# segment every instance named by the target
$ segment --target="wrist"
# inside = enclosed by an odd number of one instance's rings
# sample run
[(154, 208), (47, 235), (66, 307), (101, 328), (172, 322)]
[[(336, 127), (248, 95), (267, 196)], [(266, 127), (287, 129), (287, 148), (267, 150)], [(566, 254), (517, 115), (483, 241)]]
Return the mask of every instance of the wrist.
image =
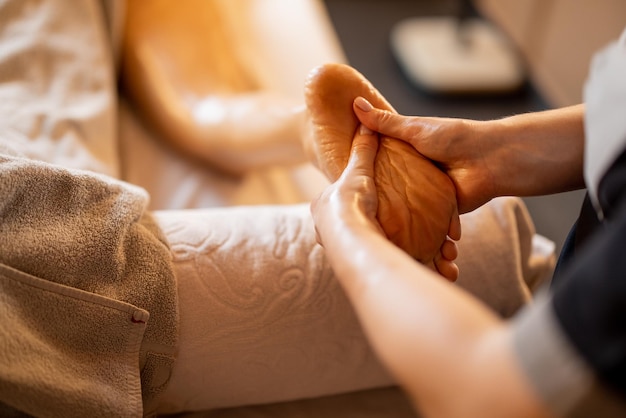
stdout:
[(485, 122), (485, 142), (492, 145), (489, 159), (497, 196), (505, 195), (528, 196), (548, 194), (573, 190), (584, 186), (582, 179), (582, 166), (584, 139), (584, 132), (582, 122), (582, 106), (573, 107), (534, 113), (521, 114), (494, 121)]
[(500, 182), (502, 169), (501, 164), (501, 152), (503, 136), (502, 129), (498, 121), (480, 121), (464, 119), (454, 119), (452, 125), (451, 137), (455, 139), (450, 144), (450, 149), (446, 151), (447, 155), (454, 156), (452, 165), (448, 167), (457, 188), (457, 202), (461, 213), (473, 210), (494, 198), (500, 196), (502, 192), (502, 186)]
[(327, 210), (318, 212), (320, 216), (314, 216), (318, 231), (325, 247), (333, 246), (347, 240), (352, 240), (356, 237), (363, 239), (364, 237), (373, 233), (383, 235), (375, 220), (368, 218), (365, 214), (351, 210), (346, 209), (331, 213)]
[(509, 147), (509, 143), (512, 133), (506, 119), (495, 119), (497, 120), (477, 121), (470, 121), (473, 132), (476, 138), (474, 142), (479, 145), (477, 149), (483, 159), (488, 175), (483, 176), (484, 185), (480, 189), (488, 191), (484, 201), (488, 201), (496, 197), (514, 194), (511, 189), (514, 178), (511, 174), (511, 166), (515, 164), (516, 158)]

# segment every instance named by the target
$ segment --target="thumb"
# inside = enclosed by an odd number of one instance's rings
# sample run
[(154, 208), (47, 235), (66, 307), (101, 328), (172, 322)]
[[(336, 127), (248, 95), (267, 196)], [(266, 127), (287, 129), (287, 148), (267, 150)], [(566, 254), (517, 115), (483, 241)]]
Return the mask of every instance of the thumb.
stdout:
[(378, 135), (370, 129), (364, 125), (359, 125), (357, 131), (353, 140), (349, 160), (344, 173), (349, 173), (352, 175), (364, 175), (370, 177), (374, 177), (374, 164), (378, 148)]
[(422, 129), (422, 125), (417, 118), (405, 116), (389, 111), (376, 108), (368, 101), (362, 97), (357, 97), (353, 103), (353, 109), (360, 122), (372, 130), (387, 136), (399, 139), (405, 142), (412, 144), (412, 140), (414, 140)]

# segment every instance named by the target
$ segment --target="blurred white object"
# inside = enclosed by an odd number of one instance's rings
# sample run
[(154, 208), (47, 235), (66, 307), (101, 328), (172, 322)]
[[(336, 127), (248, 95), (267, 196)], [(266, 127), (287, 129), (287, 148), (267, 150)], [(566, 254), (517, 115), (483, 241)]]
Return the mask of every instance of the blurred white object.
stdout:
[(432, 17), (430, 18), (409, 18), (396, 24), (391, 33), (391, 47), (398, 61), (409, 79), (418, 86), (434, 92), (451, 93), (490, 93), (512, 91), (519, 87), (524, 81), (524, 68), (511, 42), (499, 31), (487, 22), (474, 18), (460, 20), (454, 17)]

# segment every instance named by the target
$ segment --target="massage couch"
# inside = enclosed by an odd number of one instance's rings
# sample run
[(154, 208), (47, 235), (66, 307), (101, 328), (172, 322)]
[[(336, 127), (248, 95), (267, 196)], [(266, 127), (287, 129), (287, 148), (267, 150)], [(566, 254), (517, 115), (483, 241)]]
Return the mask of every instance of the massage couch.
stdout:
[[(301, 246), (302, 235), (313, 236), (312, 224), (306, 215), (309, 201), (319, 193), (327, 183), (326, 178), (310, 164), (262, 168), (238, 177), (227, 175), (172, 149), (145, 123), (123, 91), (107, 107), (85, 107), (85, 112), (94, 111), (99, 117), (64, 110), (62, 104), (56, 111), (65, 118), (79, 115), (71, 125), (59, 125), (58, 133), (70, 150), (86, 146), (89, 151), (67, 163), (74, 167), (91, 169), (145, 188), (151, 197), (150, 208), (169, 239), (173, 256), (192, 276), (197, 269), (221, 267), (231, 260), (238, 260), (236, 264), (221, 269), (213, 290), (225, 302), (241, 301), (250, 289), (248, 277), (255, 277), (260, 284), (256, 296), (267, 302), (267, 310), (253, 318), (243, 310), (228, 323), (231, 328), (219, 331), (224, 334), (235, 333), (240, 321), (253, 321), (258, 334), (245, 336), (251, 342), (269, 329), (289, 304), (313, 304), (330, 324), (357, 324), (351, 309), (335, 309), (334, 301), (343, 297), (337, 284), (333, 282), (322, 257), (310, 258), (311, 246)], [(547, 281), (554, 264), (554, 245), (538, 235), (522, 201), (513, 197), (497, 199), (471, 213), (462, 216), (463, 237), (459, 243), (460, 286), (471, 292), (504, 317), (509, 317), (531, 300), (533, 292)], [(301, 99), (304, 81), (312, 68), (327, 62), (345, 63), (346, 59), (321, 0), (264, 0), (260, 2), (227, 0), (241, 14), (230, 20), (232, 35), (242, 47), (240, 53), (264, 82), (264, 88), (279, 94)], [(263, 397), (263, 386), (249, 396), (226, 403), (228, 407), (178, 415), (184, 417), (308, 417), (327, 416), (356, 417), (415, 417), (408, 401), (389, 378), (372, 385), (352, 384), (313, 388), (305, 399), (285, 397), (283, 401)], [(273, 267), (279, 265), (285, 254), (307, 263), (309, 271), (324, 271), (325, 284), (300, 282)], [(123, 17), (123, 3), (104, 1), (103, 9), (109, 23), (109, 35), (114, 52), (119, 44), (120, 21)], [(79, 91), (70, 83), (58, 83), (69, 103), (74, 96), (101, 105), (102, 91), (115, 85), (115, 80), (104, 78), (110, 85), (99, 85), (87, 92)], [(258, 220), (295, 210), (302, 220), (298, 224), (274, 222), (259, 226), (239, 221), (246, 212), (263, 214)], [(258, 355), (262, 347), (251, 343), (245, 347), (257, 374), (281, 365), (269, 352)], [(89, 72), (90, 66), (107, 64), (94, 59), (88, 40), (76, 39), (74, 47), (83, 49), (84, 62), (66, 64)], [(37, 150), (27, 143), (22, 150), (32, 157), (49, 161), (51, 145), (44, 142)], [(324, 370), (326, 381), (341, 381), (340, 371)], [(80, 138), (95, 133), (105, 139), (96, 144)], [(303, 381), (316, 372), (301, 364)], [(60, 63), (59, 78), (72, 76)], [(273, 277), (286, 278), (277, 286), (269, 286)], [(213, 376), (216, 387), (222, 384), (217, 376)], [(193, 258), (201, 252), (203, 263)], [(194, 209), (194, 216), (189, 217), (187, 209)], [(320, 247), (314, 247), (315, 254), (322, 254)], [(41, 73), (34, 76), (45, 78), (51, 75)], [(93, 17), (98, 11), (92, 8), (90, 12)], [(57, 26), (46, 30), (64, 30)], [(325, 355), (336, 355), (331, 349)]]

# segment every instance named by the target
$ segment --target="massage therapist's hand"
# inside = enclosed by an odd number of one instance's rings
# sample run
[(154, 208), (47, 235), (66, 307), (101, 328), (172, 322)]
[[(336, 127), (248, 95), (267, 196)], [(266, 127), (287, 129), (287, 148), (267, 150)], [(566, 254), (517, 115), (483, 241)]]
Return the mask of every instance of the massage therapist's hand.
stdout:
[(378, 148), (378, 136), (362, 124), (357, 131), (354, 139), (348, 164), (339, 179), (328, 187), (311, 205), (311, 211), (315, 222), (317, 239), (322, 246), (325, 238), (332, 236), (343, 228), (354, 229), (364, 228), (376, 230), (380, 235), (386, 236), (376, 218), (378, 207), (378, 201), (375, 184), (373, 180), (374, 162)]
[[(317, 241), (322, 245), (326, 242), (342, 235), (359, 236), (358, 231), (371, 230), (384, 237), (386, 236), (377, 219), (378, 199), (374, 178), (374, 164), (378, 148), (378, 135), (361, 124), (355, 134), (348, 163), (342, 174), (336, 182), (332, 184), (316, 199), (311, 203), (311, 210), (316, 228)], [(451, 281), (455, 281), (459, 273), (458, 268), (453, 261), (457, 256), (457, 247), (453, 240), (448, 239), (442, 246), (440, 251), (429, 266)], [(358, 239), (352, 247), (359, 248)]]
[(488, 163), (491, 150), (486, 148), (488, 144), (478, 139), (478, 122), (459, 119), (443, 118), (415, 117), (405, 116), (372, 107), (370, 103), (361, 97), (354, 101), (354, 111), (361, 122), (373, 130), (409, 143), (424, 156), (438, 163), (453, 181), (457, 191), (457, 202), (460, 214), (471, 211), (495, 197), (492, 170)]
[(563, 192), (584, 187), (582, 172), (584, 141), (584, 105), (579, 105), (546, 111), (516, 115), (497, 120), (485, 121), (445, 118), (406, 116), (373, 107), (365, 98), (359, 97), (353, 102), (353, 109), (359, 121), (374, 131), (409, 143), (421, 154), (437, 163), (448, 175), (456, 188), (459, 213), (466, 213), (482, 205), (498, 195), (531, 196)]

